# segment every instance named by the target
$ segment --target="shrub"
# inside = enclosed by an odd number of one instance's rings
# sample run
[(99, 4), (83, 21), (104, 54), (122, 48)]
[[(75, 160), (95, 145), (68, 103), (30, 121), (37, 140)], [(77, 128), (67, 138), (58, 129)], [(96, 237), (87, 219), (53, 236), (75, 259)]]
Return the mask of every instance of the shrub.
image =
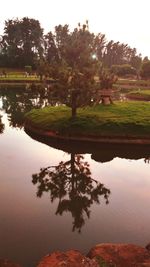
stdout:
[(130, 65), (128, 64), (125, 64), (121, 65), (112, 65), (111, 70), (111, 72), (119, 76), (135, 75), (136, 75), (136, 69)]
[(150, 77), (150, 61), (147, 61), (143, 62), (141, 69), (140, 74), (143, 79), (149, 79)]

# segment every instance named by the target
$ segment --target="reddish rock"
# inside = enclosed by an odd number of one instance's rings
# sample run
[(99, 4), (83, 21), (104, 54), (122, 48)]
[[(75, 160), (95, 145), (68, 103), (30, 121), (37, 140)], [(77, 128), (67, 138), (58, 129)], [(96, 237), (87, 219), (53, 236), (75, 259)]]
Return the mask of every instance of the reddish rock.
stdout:
[(55, 252), (51, 254), (44, 257), (41, 261), (37, 267), (99, 267), (96, 260), (87, 258), (79, 252), (75, 250), (69, 250), (71, 251), (63, 252)]
[(104, 264), (104, 262), (108, 265), (106, 266), (119, 267), (150, 267), (150, 252), (146, 249), (136, 245), (130, 244), (118, 244), (104, 243), (106, 244), (101, 244), (97, 245), (91, 249), (87, 256), (92, 259), (97, 258), (99, 262)]
[(0, 259), (0, 267), (22, 267), (19, 265), (11, 262), (11, 261), (4, 259)]

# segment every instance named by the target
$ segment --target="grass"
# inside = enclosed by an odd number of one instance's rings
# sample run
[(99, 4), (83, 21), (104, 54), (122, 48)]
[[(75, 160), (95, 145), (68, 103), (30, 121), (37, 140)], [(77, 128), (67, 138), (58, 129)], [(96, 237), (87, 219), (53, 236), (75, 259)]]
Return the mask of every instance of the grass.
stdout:
[[(31, 81), (40, 82), (40, 77), (35, 75), (24, 76), (26, 75), (22, 73), (23, 74), (13, 74), (15, 73), (11, 74), (9, 72), (5, 78), (3, 74), (2, 77), (0, 74), (0, 82), (5, 83), (5, 82), (9, 82), (14, 83), (15, 81), (17, 82), (21, 81), (19, 82), (26, 82)], [(55, 80), (51, 78), (48, 78), (45, 80), (53, 82), (54, 80), (55, 82)]]
[(78, 110), (77, 117), (72, 121), (71, 114), (71, 109), (67, 107), (63, 106), (57, 107), (51, 107), (51, 106), (41, 109), (32, 110), (25, 115), (28, 123), (37, 128), (43, 130), (55, 131), (59, 134), (70, 135), (82, 135), (99, 137), (102, 136), (112, 136), (131, 137), (129, 136), (138, 137), (150, 137), (150, 103), (132, 101), (128, 102), (117, 102), (109, 106), (99, 105), (93, 107), (79, 108)]
[(40, 78), (35, 76), (31, 75), (27, 77), (24, 75), (16, 75), (12, 74), (14, 75), (7, 75), (6, 77), (2, 76), (0, 76), (0, 81), (5, 81), (3, 82), (8, 81), (12, 81), (10, 80), (14, 81), (15, 80), (20, 81), (25, 80), (26, 81), (30, 80), (37, 81), (38, 80), (39, 82)]
[(127, 97), (134, 98), (136, 98), (140, 100), (141, 98), (141, 100), (145, 100), (150, 101), (150, 90), (134, 90), (136, 91), (129, 92), (127, 95)]
[(137, 80), (123, 79), (118, 79), (118, 82), (117, 80), (116, 84), (121, 85), (129, 85), (144, 86), (150, 86), (150, 80)]
[(139, 91), (135, 90), (137, 91), (133, 91), (129, 94), (133, 94), (145, 96), (150, 96), (150, 90), (137, 90)]

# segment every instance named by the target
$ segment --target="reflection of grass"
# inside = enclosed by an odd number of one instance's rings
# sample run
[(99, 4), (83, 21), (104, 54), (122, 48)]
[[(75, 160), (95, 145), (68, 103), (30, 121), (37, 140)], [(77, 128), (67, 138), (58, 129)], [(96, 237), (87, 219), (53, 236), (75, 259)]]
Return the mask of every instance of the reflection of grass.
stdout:
[(26, 114), (26, 117), (31, 124), (36, 127), (42, 130), (51, 130), (56, 131), (61, 134), (70, 135), (77, 135), (104, 136), (102, 135), (111, 136), (122, 136), (126, 137), (131, 136), (141, 136), (145, 136), (150, 137), (150, 103), (131, 101), (121, 103), (117, 102), (114, 104), (108, 106), (100, 105), (78, 109), (77, 117), (73, 121), (71, 118), (71, 109), (67, 107), (63, 106), (57, 107), (48, 107), (41, 109), (32, 110)]
[(4, 129), (4, 125), (1, 120), (1, 114), (0, 117), (0, 133), (2, 133)]

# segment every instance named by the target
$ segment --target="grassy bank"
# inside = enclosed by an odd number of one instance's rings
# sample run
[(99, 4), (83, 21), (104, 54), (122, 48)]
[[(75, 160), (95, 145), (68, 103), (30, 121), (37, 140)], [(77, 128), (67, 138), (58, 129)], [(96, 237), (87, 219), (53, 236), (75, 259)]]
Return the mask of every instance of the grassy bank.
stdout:
[(150, 101), (150, 90), (135, 90), (137, 91), (133, 91), (127, 94), (126, 96), (131, 99), (143, 100)]
[(55, 131), (59, 134), (72, 135), (82, 135), (99, 137), (102, 136), (107, 136), (136, 137), (150, 137), (150, 104), (142, 102), (128, 102), (122, 103), (116, 102), (115, 104), (108, 106), (98, 105), (94, 107), (90, 107), (79, 109), (78, 110), (77, 118), (74, 120), (71, 119), (71, 109), (67, 107), (63, 106), (57, 107), (49, 107), (37, 110), (33, 110), (25, 115), (27, 123), (31, 126), (36, 127), (37, 129), (49, 131)]

